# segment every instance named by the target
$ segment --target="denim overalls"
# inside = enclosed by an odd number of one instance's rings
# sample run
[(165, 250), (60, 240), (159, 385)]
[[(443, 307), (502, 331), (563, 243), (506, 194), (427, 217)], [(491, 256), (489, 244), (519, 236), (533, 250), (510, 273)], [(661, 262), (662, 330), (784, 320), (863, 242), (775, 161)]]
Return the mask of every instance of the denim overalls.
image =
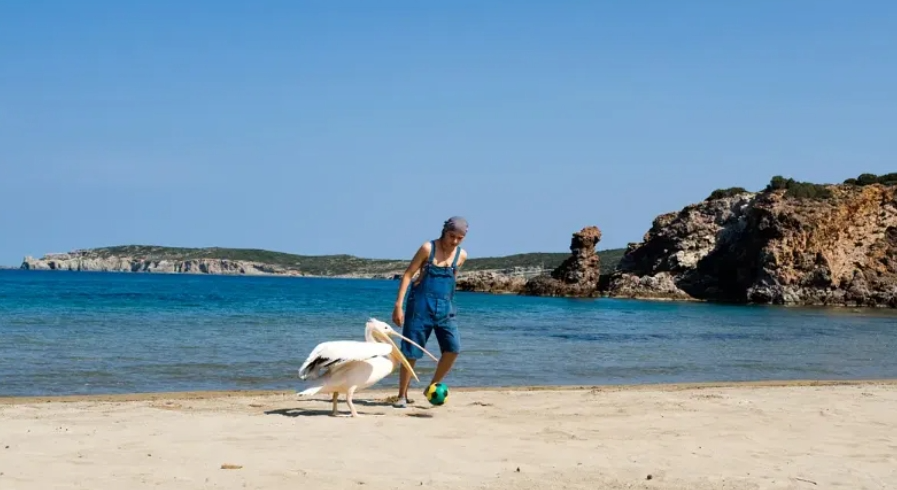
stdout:
[[(434, 329), (441, 353), (450, 352), (456, 353), (460, 351), (460, 340), (456, 322), (456, 311), (454, 301), (454, 294), (456, 286), (456, 270), (461, 248), (458, 247), (450, 267), (438, 267), (433, 264), (437, 243), (431, 240), (431, 251), (427, 262), (421, 272), (422, 279), (412, 287), (405, 307), (405, 319), (402, 334), (422, 346), (426, 347), (426, 342)], [(408, 359), (421, 359), (423, 352), (402, 339), (401, 351)]]

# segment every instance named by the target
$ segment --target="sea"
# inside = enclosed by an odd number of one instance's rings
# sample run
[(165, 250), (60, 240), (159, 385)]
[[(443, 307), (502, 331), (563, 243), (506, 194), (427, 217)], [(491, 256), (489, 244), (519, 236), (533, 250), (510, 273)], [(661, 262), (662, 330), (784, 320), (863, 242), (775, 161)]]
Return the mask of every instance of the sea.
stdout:
[[(0, 396), (33, 396), (217, 390), (299, 390), (305, 385), (297, 377), (297, 368), (318, 343), (336, 339), (362, 340), (365, 321), (371, 317), (390, 322), (399, 282), (393, 280), (49, 271), (0, 270)], [(446, 381), (451, 386), (596, 385), (783, 380), (835, 380), (897, 378), (897, 310), (730, 305), (621, 299), (570, 299), (460, 292), (456, 294), (463, 351)], [(417, 364), (422, 384), (430, 378), (436, 363), (426, 357)], [(379, 383), (380, 389), (396, 386), (397, 373)], [(426, 347), (438, 357), (438, 344), (433, 336)]]

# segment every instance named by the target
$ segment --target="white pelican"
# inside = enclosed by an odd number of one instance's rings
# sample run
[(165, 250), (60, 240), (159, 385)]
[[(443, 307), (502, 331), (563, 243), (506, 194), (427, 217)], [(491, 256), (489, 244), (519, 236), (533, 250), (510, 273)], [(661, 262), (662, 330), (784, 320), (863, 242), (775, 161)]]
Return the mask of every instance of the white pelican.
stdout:
[(323, 393), (332, 393), (333, 416), (338, 416), (337, 405), (339, 393), (346, 393), (346, 402), (351, 412), (351, 417), (359, 417), (352, 402), (355, 391), (369, 387), (393, 372), (400, 361), (418, 382), (420, 380), (390, 335), (404, 339), (422, 350), (430, 357), (438, 361), (435, 356), (422, 347), (398, 333), (387, 324), (371, 317), (366, 324), (364, 342), (343, 340), (323, 342), (315, 347), (299, 369), (299, 379), (310, 380), (320, 379), (320, 382), (298, 393), (299, 396)]

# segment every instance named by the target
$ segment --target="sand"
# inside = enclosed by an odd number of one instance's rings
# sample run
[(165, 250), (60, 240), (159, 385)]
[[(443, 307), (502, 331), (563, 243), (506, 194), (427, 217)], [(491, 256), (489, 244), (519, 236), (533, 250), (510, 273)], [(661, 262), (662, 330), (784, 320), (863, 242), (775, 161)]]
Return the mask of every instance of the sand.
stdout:
[(436, 489), (791, 489), (897, 489), (897, 381), (847, 383), (775, 383), (536, 389), (453, 390), (447, 405), (432, 409), (420, 395), (412, 409), (394, 409), (382, 401), (390, 391), (361, 392), (358, 407), (364, 416), (357, 419), (329, 417), (330, 402), (323, 396), (298, 401), (293, 393), (204, 393), (58, 398), (0, 398), (0, 490), (106, 489), (386, 489), (412, 487)]

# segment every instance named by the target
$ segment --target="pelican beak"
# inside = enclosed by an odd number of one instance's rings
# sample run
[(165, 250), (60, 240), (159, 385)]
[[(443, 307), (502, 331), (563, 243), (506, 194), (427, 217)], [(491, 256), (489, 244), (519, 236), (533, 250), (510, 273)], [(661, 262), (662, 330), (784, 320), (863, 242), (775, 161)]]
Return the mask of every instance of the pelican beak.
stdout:
[(437, 358), (432, 354), (424, 348), (418, 344), (398, 333), (398, 332), (393, 331), (389, 332), (396, 336), (408, 342), (421, 350), (434, 360), (438, 362), (438, 358)]
[(404, 366), (418, 382), (420, 381), (412, 366), (410, 364), (406, 358), (402, 353), (401, 350), (395, 342), (387, 335), (383, 335), (377, 332), (378, 336), (381, 336), (393, 346), (393, 355), (399, 359), (399, 360)]

